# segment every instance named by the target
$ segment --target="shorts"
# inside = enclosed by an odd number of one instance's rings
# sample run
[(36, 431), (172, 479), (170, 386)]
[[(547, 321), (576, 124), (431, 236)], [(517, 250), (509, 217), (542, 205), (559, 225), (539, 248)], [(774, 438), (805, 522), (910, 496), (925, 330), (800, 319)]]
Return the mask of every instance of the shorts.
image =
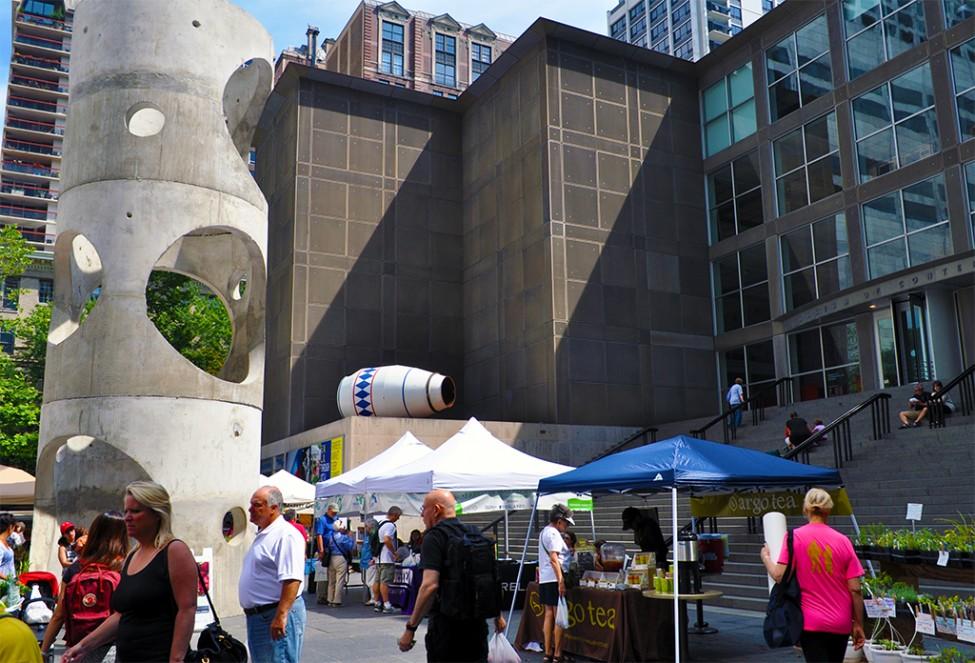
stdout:
[(391, 563), (379, 563), (378, 568), (379, 580), (380, 584), (389, 584), (393, 583), (395, 574), (395, 564)]
[(539, 584), (539, 595), (542, 605), (554, 607), (558, 605), (559, 595), (558, 582), (547, 582)]
[(904, 412), (905, 418), (909, 421), (916, 421), (922, 412), (915, 410), (909, 410)]

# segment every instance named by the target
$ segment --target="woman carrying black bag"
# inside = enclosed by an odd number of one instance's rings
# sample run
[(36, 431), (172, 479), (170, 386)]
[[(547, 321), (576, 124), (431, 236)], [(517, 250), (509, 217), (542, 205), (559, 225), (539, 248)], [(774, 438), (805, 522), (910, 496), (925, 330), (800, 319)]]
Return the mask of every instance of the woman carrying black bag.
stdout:
[[(803, 622), (800, 644), (807, 663), (843, 663), (848, 637), (852, 637), (856, 649), (860, 649), (864, 644), (863, 607), (860, 580), (864, 572), (848, 538), (826, 524), (833, 507), (832, 499), (826, 491), (814, 487), (806, 493), (803, 509), (808, 524), (793, 531), (794, 562), (796, 577), (801, 588), (801, 606)], [(761, 557), (769, 574), (777, 583), (783, 579), (790, 558), (787, 533), (777, 562), (773, 562), (767, 546), (763, 546)]]

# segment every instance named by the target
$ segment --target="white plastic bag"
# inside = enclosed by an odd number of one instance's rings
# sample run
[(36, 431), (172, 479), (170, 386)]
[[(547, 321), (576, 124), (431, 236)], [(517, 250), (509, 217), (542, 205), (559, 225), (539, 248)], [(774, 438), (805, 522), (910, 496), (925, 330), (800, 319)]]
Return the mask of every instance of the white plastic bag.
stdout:
[[(44, 624), (49, 622), (53, 616), (53, 612), (49, 606), (40, 600), (28, 604), (24, 611), (23, 620), (29, 624)], [(41, 595), (38, 586), (33, 586), (30, 600), (40, 599)]]
[(488, 663), (521, 663), (520, 657), (503, 632), (496, 632), (489, 640), (488, 655), (487, 659)]
[(555, 620), (555, 625), (560, 628), (565, 629), (569, 629), (569, 620), (567, 604), (564, 597), (560, 597), (559, 600)]

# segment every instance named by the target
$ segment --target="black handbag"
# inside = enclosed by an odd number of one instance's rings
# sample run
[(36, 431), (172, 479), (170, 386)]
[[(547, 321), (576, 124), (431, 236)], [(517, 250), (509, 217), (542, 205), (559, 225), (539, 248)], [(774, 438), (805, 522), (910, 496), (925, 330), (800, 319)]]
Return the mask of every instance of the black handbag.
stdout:
[(764, 638), (770, 648), (792, 647), (799, 642), (803, 628), (803, 619), (800, 602), (801, 592), (797, 578), (793, 541), (793, 532), (789, 531), (787, 538), (789, 561), (782, 578), (772, 589), (770, 594), (763, 626)]
[(214, 618), (213, 622), (206, 626), (199, 636), (196, 649), (189, 651), (185, 659), (186, 663), (247, 663), (248, 657), (246, 646), (222, 628), (205, 583), (198, 564), (197, 566), (200, 586), (203, 587), (207, 600)]

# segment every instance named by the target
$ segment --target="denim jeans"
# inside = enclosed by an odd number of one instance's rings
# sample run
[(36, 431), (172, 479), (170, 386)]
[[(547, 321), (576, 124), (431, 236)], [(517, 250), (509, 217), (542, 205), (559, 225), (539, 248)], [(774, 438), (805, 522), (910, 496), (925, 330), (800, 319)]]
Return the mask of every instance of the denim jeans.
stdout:
[(732, 427), (736, 429), (741, 426), (743, 413), (743, 405), (739, 404), (732, 404), (731, 407), (734, 408), (733, 419), (731, 423)]
[(303, 597), (298, 596), (289, 612), (284, 637), (278, 640), (272, 640), (270, 627), (276, 611), (270, 610), (259, 614), (247, 616), (246, 620), (247, 632), (247, 644), (251, 660), (255, 663), (298, 663), (300, 658), (306, 621), (306, 610)]

